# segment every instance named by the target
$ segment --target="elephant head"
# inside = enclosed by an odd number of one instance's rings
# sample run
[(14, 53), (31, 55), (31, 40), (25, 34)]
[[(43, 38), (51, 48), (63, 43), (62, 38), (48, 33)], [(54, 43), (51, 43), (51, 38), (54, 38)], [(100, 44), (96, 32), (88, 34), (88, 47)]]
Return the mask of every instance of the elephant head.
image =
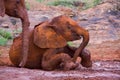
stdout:
[(83, 37), (83, 40), (81, 44), (77, 50), (76, 51), (73, 57), (73, 61), (75, 62), (77, 58), (80, 54), (78, 53), (82, 53), (82, 51), (88, 43), (89, 41), (89, 35), (88, 31), (79, 26), (75, 21), (68, 17), (64, 16), (59, 16), (54, 18), (50, 21), (48, 21), (41, 23), (39, 26), (38, 24), (34, 30), (34, 43), (38, 46), (42, 48), (58, 48), (63, 47), (67, 45), (67, 41), (71, 41), (81, 39), (79, 38)]
[(41, 48), (60, 48), (65, 46), (67, 42), (66, 41), (63, 37), (62, 35), (58, 34), (57, 34), (55, 30), (51, 28), (53, 26), (48, 24), (50, 23), (46, 21), (47, 22), (44, 22), (36, 27), (34, 30), (34, 44)]
[(24, 0), (1, 0), (0, 5), (0, 16), (4, 16), (5, 13), (10, 16), (21, 18), (24, 17), (20, 14), (22, 13), (23, 15), (25, 12), (26, 7), (25, 6)]

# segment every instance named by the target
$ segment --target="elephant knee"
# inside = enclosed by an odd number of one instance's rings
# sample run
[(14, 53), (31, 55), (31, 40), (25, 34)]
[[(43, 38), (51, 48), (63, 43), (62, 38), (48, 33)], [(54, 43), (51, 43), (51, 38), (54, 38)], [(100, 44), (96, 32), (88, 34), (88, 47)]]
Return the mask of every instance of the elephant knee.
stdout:
[(60, 66), (63, 70), (72, 70), (78, 67), (79, 65), (79, 63), (75, 63), (71, 60), (72, 61), (66, 61), (61, 63)]
[(68, 54), (64, 53), (60, 53), (61, 60), (64, 62), (65, 61), (70, 61), (71, 59), (71, 58)]
[(66, 70), (70, 70), (74, 69), (79, 66), (79, 63), (75, 63), (73, 62), (71, 57), (67, 54), (63, 53), (59, 54), (61, 55), (62, 59), (60, 66), (61, 69)]
[(51, 66), (49, 62), (43, 61), (42, 62), (42, 66), (41, 64), (42, 68), (42, 69), (47, 70), (49, 71), (54, 69), (53, 66)]

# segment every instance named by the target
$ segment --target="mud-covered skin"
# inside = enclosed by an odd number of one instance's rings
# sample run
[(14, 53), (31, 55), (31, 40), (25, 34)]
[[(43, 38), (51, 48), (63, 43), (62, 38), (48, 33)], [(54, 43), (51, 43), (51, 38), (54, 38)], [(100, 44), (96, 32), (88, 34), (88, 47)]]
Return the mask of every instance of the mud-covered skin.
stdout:
[[(58, 49), (59, 48), (55, 49), (41, 48), (40, 48), (36, 46), (33, 42), (33, 31), (31, 31), (29, 35), (29, 53), (27, 61), (25, 65), (25, 67), (30, 68), (37, 68), (47, 70), (52, 70), (56, 69), (60, 67), (60, 64), (64, 64), (61, 68), (64, 70), (70, 70), (75, 68), (79, 65), (78, 63), (74, 63), (72, 60), (72, 58), (67, 54), (61, 52), (64, 52), (64, 48)], [(20, 36), (16, 38), (15, 38), (13, 43), (10, 49), (9, 55), (10, 57), (11, 62), (16, 66), (19, 66), (19, 62), (20, 64), (22, 54), (21, 53), (22, 49), (22, 45), (21, 47), (22, 43), (21, 36)]]
[(81, 44), (77, 50), (76, 49), (73, 59), (74, 63), (79, 55), (80, 52), (81, 54), (83, 49), (84, 51), (84, 49), (88, 43), (89, 41), (89, 35), (88, 31), (83, 28), (76, 23), (75, 21), (68, 17), (64, 16), (59, 16), (55, 18), (50, 22), (50, 24), (55, 26), (56, 27), (51, 27), (54, 29), (65, 38), (66, 41), (72, 41), (80, 39), (80, 36), (82, 36), (83, 40)]
[[(77, 23), (68, 17), (64, 16), (59, 16), (54, 18), (50, 21), (47, 21), (43, 22), (38, 25), (36, 25), (34, 29), (30, 32), (29, 33), (29, 53), (27, 62), (25, 66), (25, 67), (32, 68), (42, 68), (46, 70), (51, 70), (57, 68), (56, 64), (57, 65), (62, 63), (63, 64), (63, 68), (65, 69), (69, 68), (68, 69), (74, 68), (73, 66), (75, 65), (75, 67), (79, 64), (74, 63), (76, 62), (76, 58), (80, 56), (82, 60), (81, 62), (84, 67), (90, 67), (92, 66), (91, 57), (89, 53), (84, 50), (84, 49), (87, 44), (89, 40), (89, 32), (77, 25)], [(10, 58), (13, 63), (13, 65), (14, 63), (17, 67), (21, 60), (20, 56), (21, 58), (21, 36), (19, 36), (19, 37), (15, 39), (13, 44), (10, 50)], [(77, 40), (81, 38), (80, 36), (83, 36), (83, 40), (80, 46), (81, 47), (76, 48), (72, 48), (67, 45), (67, 41), (70, 41)], [(68, 65), (72, 65), (69, 67), (68, 66)]]
[[(85, 67), (92, 67), (91, 54), (89, 50), (85, 49), (81, 52), (83, 53), (80, 53), (79, 57), (81, 58), (81, 65)], [(65, 47), (64, 48), (64, 52), (71, 56), (72, 59), (74, 55), (74, 54), (77, 49), (78, 48), (67, 46)]]
[(69, 70), (74, 69), (79, 66), (79, 63), (75, 63), (71, 60), (73, 59), (67, 54), (62, 52), (64, 52), (64, 48), (61, 48), (57, 49), (48, 49), (44, 54), (42, 60), (42, 69), (47, 70), (61, 69), (65, 70)]
[(22, 39), (22, 54), (21, 59), (22, 57), (21, 62), (19, 65), (20, 67), (24, 67), (25, 64), (27, 59), (28, 53), (28, 39), (29, 25), (30, 24), (29, 21), (27, 11), (26, 9), (24, 0), (1, 0), (0, 5), (0, 16), (2, 16), (2, 17), (6, 14), (13, 17), (20, 18), (22, 22), (22, 34), (23, 32)]
[(88, 52), (84, 52), (87, 54), (85, 54), (87, 57), (85, 58), (83, 58), (84, 56), (85, 55), (80, 53), (82, 53), (84, 49), (87, 45), (89, 41), (89, 35), (88, 31), (83, 28), (80, 26), (73, 20), (69, 17), (62, 15), (57, 17), (56, 17), (51, 20), (42, 22), (39, 24), (35, 26), (34, 37), (34, 43), (38, 46), (44, 48), (57, 48), (66, 46), (68, 41), (72, 41), (81, 39), (81, 37), (83, 38), (82, 42), (79, 47), (75, 50), (73, 57), (73, 61), (76, 62), (78, 56), (80, 55), (82, 56), (80, 57), (85, 60), (82, 60), (82, 61), (87, 63), (87, 61), (85, 61), (87, 58), (88, 57), (88, 60), (90, 60), (89, 58), (91, 58), (90, 54)]
[[(36, 46), (33, 42), (33, 31), (31, 31), (30, 33), (29, 40), (30, 38), (29, 45), (29, 53), (27, 61), (25, 65), (26, 68), (35, 68), (47, 70), (53, 70), (61, 67), (63, 70), (67, 70), (74, 69), (80, 64), (78, 63), (74, 63), (72, 60), (72, 58), (76, 49), (75, 47), (74, 49), (68, 46), (66, 46), (62, 48), (56, 49), (40, 48)], [(22, 39), (20, 35), (19, 37), (15, 38), (13, 43), (10, 49), (9, 55), (10, 57), (11, 62), (16, 66), (19, 66), (19, 62), (20, 64), (22, 53), (21, 55), (22, 49)], [(83, 58), (82, 62), (86, 65), (82, 65), (85, 67), (88, 67), (88, 64), (90, 68), (92, 64), (91, 65), (91, 61), (90, 58), (85, 55), (84, 54), (86, 54), (88, 53), (85, 53), (83, 49), (83, 51), (84, 53), (83, 55), (84, 55), (84, 59), (85, 57), (86, 56), (87, 64), (86, 61), (85, 62)], [(90, 56), (90, 54), (88, 54), (88, 55)]]
[(56, 27), (52, 27), (59, 32), (65, 39), (65, 40), (70, 41), (81, 39), (80, 38), (81, 35), (83, 38), (83, 40), (81, 44), (77, 50), (76, 49), (75, 53), (73, 57), (73, 61), (75, 62), (77, 58), (80, 54), (80, 52), (81, 54), (83, 49), (84, 51), (84, 49), (87, 45), (89, 41), (89, 35), (88, 31), (79, 26), (75, 21), (68, 17), (64, 16), (59, 16), (55, 18), (49, 23), (51, 24), (55, 26)]

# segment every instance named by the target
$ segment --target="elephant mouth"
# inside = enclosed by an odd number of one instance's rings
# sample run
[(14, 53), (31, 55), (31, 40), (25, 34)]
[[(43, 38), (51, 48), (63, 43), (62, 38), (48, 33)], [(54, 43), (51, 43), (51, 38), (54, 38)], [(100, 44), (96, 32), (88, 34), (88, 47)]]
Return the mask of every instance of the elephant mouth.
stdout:
[(70, 38), (72, 38), (68, 40), (70, 41), (73, 41), (81, 39), (81, 37), (77, 34), (75, 33), (74, 32)]

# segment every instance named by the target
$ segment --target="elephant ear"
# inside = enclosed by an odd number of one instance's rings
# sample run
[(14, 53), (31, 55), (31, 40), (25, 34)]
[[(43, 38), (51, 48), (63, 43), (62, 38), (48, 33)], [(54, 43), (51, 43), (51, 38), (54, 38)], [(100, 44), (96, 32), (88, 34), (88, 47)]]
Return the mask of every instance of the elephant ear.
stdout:
[[(60, 48), (66, 46), (67, 42), (66, 41), (60, 34), (56, 33), (56, 31), (49, 26), (42, 26), (40, 25), (34, 29), (34, 44), (41, 48)], [(54, 27), (53, 25), (52, 27)]]
[(2, 16), (2, 18), (5, 14), (5, 9), (4, 0), (1, 0), (0, 3), (0, 16)]

